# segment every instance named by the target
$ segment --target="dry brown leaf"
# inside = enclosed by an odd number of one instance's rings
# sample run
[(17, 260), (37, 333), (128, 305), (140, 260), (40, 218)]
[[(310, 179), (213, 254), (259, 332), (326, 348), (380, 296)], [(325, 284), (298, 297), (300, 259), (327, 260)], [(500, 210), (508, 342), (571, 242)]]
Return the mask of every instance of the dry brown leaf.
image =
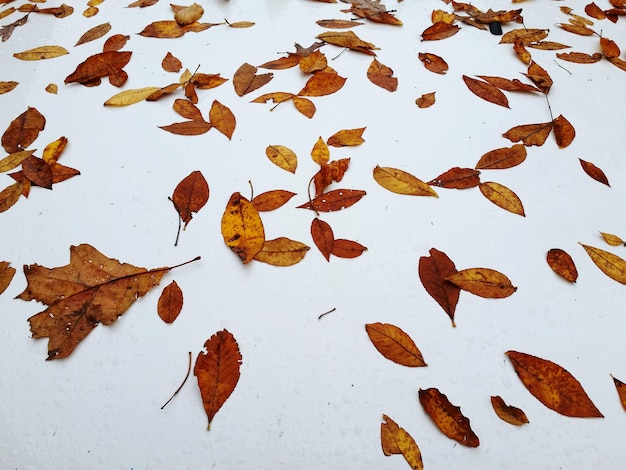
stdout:
[(553, 81), (547, 71), (532, 60), (528, 67), (527, 73), (525, 74), (543, 93), (548, 94), (552, 85), (553, 85)]
[(285, 146), (281, 145), (269, 145), (266, 149), (266, 155), (270, 161), (282, 169), (295, 174), (297, 166), (297, 156), (292, 150)]
[(185, 229), (193, 217), (192, 213), (197, 213), (208, 201), (210, 193), (208, 183), (200, 171), (196, 170), (191, 173), (178, 183), (171, 198), (175, 208), (178, 213), (181, 220), (184, 224)]
[(230, 140), (231, 139), (236, 127), (236, 119), (230, 108), (222, 104), (218, 101), (214, 100), (209, 112), (209, 119), (214, 128), (223, 134)]
[(13, 90), (20, 83), (13, 81), (0, 81), (0, 95), (3, 94), (7, 93)]
[(364, 23), (353, 20), (329, 19), (319, 20), (315, 23), (322, 27), (332, 29), (342, 29), (354, 27), (359, 25), (363, 25)]
[(511, 147), (499, 148), (488, 152), (481, 156), (475, 167), (478, 169), (507, 169), (518, 165), (525, 161), (527, 154), (525, 145), (521, 144), (516, 144)]
[(15, 168), (21, 164), (24, 160), (33, 154), (36, 150), (20, 150), (20, 151), (12, 153), (0, 160), (0, 172), (4, 172), (9, 171)]
[(128, 5), (127, 8), (137, 7), (142, 8), (151, 6), (157, 3), (160, 0), (137, 0)]
[(445, 253), (433, 248), (429, 250), (430, 256), (422, 256), (419, 260), (418, 269), (420, 280), (426, 291), (442, 308), (450, 318), (453, 327), (456, 326), (454, 321), (455, 311), (460, 295), (460, 288), (449, 281), (445, 279), (457, 272), (454, 262)]
[(109, 22), (99, 25), (94, 27), (90, 29), (81, 36), (75, 45), (75, 47), (82, 44), (101, 38), (105, 35), (111, 30), (111, 26)]
[(415, 104), (420, 108), (427, 108), (435, 104), (435, 92), (430, 92), (432, 93), (427, 93), (422, 95), (421, 97), (416, 99)]
[(294, 105), (298, 111), (309, 119), (313, 117), (316, 111), (316, 108), (313, 102), (309, 99), (297, 96), (293, 96), (292, 100)]
[(333, 245), (331, 253), (334, 256), (342, 258), (355, 258), (360, 256), (367, 248), (356, 241), (344, 239), (335, 239)]
[(397, 326), (391, 324), (378, 322), (365, 325), (366, 331), (371, 341), (377, 350), (386, 358), (398, 364), (410, 367), (423, 367), (427, 365), (425, 362), (421, 353), (410, 336)]
[(23, 184), (18, 181), (0, 191), (0, 213), (4, 212), (14, 205), (22, 194), (23, 192)]
[(239, 380), (242, 357), (236, 339), (227, 329), (215, 333), (204, 344), (205, 349), (198, 354), (194, 368), (194, 374), (197, 378), (198, 383), (204, 408), (208, 418), (208, 430), (209, 430), (214, 417), (233, 392)]
[(28, 20), (29, 15), (28, 14), (10, 24), (0, 27), (0, 36), (3, 42), (7, 41), (11, 36), (13, 32), (16, 27), (23, 26)]
[(606, 15), (599, 6), (594, 3), (596, 2), (592, 2), (592, 3), (586, 5), (584, 10), (587, 15), (593, 18), (600, 20), (606, 19)]
[(41, 131), (45, 128), (46, 120), (44, 116), (34, 107), (28, 107), (27, 110), (12, 121), (2, 136), (1, 140), (2, 146), (9, 154), (21, 151), (35, 141)]
[(178, 73), (182, 68), (182, 64), (180, 60), (171, 54), (171, 52), (168, 52), (162, 61), (161, 65), (164, 70), (170, 72)]
[(103, 46), (103, 52), (107, 52), (118, 51), (124, 47), (130, 38), (130, 36), (120, 34), (116, 34), (109, 37), (105, 42)]
[(566, 31), (579, 35), (586, 36), (590, 36), (597, 33), (595, 31), (583, 25), (574, 24), (568, 23), (560, 23), (556, 24)]
[(173, 110), (183, 117), (187, 119), (199, 121), (204, 121), (202, 113), (198, 107), (190, 101), (186, 99), (176, 99), (173, 104)]
[(570, 145), (573, 140), (575, 136), (575, 129), (571, 123), (562, 115), (560, 115), (553, 120), (553, 130), (556, 141), (559, 148), (564, 148)]
[(58, 90), (58, 86), (56, 84), (52, 83), (51, 83), (46, 86), (45, 91), (52, 94), (57, 94)]
[(200, 89), (211, 89), (221, 85), (222, 84), (229, 80), (222, 77), (218, 74), (212, 74), (196, 73), (190, 78), (190, 82), (195, 88)]
[(183, 8), (176, 11), (174, 17), (176, 22), (180, 26), (186, 26), (192, 24), (196, 22), (203, 16), (204, 12), (203, 7), (196, 3), (194, 3), (191, 5)]
[(381, 64), (376, 58), (371, 63), (367, 71), (367, 78), (374, 84), (391, 92), (396, 91), (398, 82), (397, 78), (393, 76), (393, 70), (385, 65)]
[(50, 165), (42, 159), (31, 155), (22, 162), (22, 169), (23, 175), (35, 185), (48, 189), (52, 189), (53, 180), (52, 169)]
[(557, 364), (547, 360), (524, 353), (510, 350), (506, 352), (519, 378), (531, 394), (547, 407), (565, 416), (574, 417), (603, 417), (602, 413), (597, 409), (578, 381), (566, 370)]
[(620, 402), (624, 410), (626, 411), (626, 383), (623, 382), (615, 377), (611, 375), (612, 378), (617, 391)]
[(517, 56), (523, 63), (527, 65), (531, 62), (532, 58), (530, 53), (528, 52), (522, 39), (516, 39), (513, 45), (513, 49)]
[(514, 44), (516, 40), (521, 40), (525, 44), (527, 44), (540, 41), (544, 39), (548, 36), (549, 30), (545, 29), (529, 28), (521, 28), (519, 29), (514, 29), (507, 32), (502, 36), (499, 42), (501, 44)]
[(256, 90), (271, 81), (273, 77), (272, 73), (256, 75), (257, 69), (256, 67), (245, 62), (235, 73), (233, 77), (233, 85), (238, 96), (242, 96)]
[(525, 216), (523, 205), (518, 196), (511, 190), (505, 186), (494, 182), (485, 182), (478, 185), (481, 192), (489, 201), (502, 208), (517, 215)]
[(582, 248), (583, 247), (594, 263), (602, 272), (612, 279), (622, 284), (626, 284), (626, 261), (620, 257), (609, 252), (592, 246), (585, 245), (581, 243)]
[(266, 212), (275, 210), (281, 207), (297, 194), (295, 193), (284, 190), (272, 190), (260, 194), (254, 197), (251, 202), (259, 212)]
[(166, 323), (173, 323), (179, 315), (182, 309), (183, 303), (183, 295), (182, 291), (176, 282), (177, 281), (172, 281), (169, 285), (164, 288), (158, 301), (157, 308), (157, 312), (160, 318)]
[(602, 50), (603, 55), (608, 59), (619, 57), (620, 53), (620, 49), (617, 44), (613, 41), (605, 37), (600, 37), (600, 43)]
[(320, 165), (320, 170), (314, 175), (313, 180), (315, 188), (315, 197), (320, 196), (325, 191), (328, 186), (334, 182), (340, 182), (342, 179), (349, 166), (350, 158), (346, 158), (330, 162), (331, 163), (324, 163)]
[(454, 167), (438, 176), (426, 184), (451, 189), (465, 189), (477, 186), (480, 184), (480, 171), (474, 170), (476, 169), (466, 168)]
[(309, 209), (321, 212), (331, 212), (341, 210), (350, 207), (359, 201), (362, 197), (366, 195), (366, 191), (361, 190), (341, 189), (337, 189), (325, 193), (298, 207), (298, 208)]
[(132, 52), (128, 51), (109, 51), (93, 55), (77, 66), (74, 72), (64, 79), (65, 84), (77, 82), (83, 84), (92, 82), (108, 76), (112, 85), (117, 86), (121, 86), (126, 81), (127, 75), (122, 69), (130, 60)]
[(200, 32), (222, 23), (193, 23), (183, 26), (179, 25), (175, 20), (163, 20), (161, 21), (156, 21), (146, 26), (139, 34), (144, 37), (165, 38), (175, 38), (180, 37), (189, 32)]
[(61, 56), (65, 55), (70, 53), (66, 49), (60, 46), (41, 46), (18, 53), (13, 54), (14, 57), (18, 59), (28, 61), (32, 61), (55, 58)]
[(70, 264), (50, 269), (36, 264), (23, 267), (28, 284), (26, 288), (18, 297), (24, 301), (37, 300), (48, 306), (45, 310), (29, 318), (30, 326), (33, 338), (49, 338), (48, 347), (48, 360), (64, 358), (70, 355), (81, 341), (100, 323), (110, 325), (130, 307), (138, 298), (143, 296), (152, 288), (158, 285), (163, 275), (175, 267), (167, 267), (150, 270), (123, 263), (107, 257), (88, 244), (70, 247)]
[(315, 244), (327, 261), (329, 261), (335, 240), (333, 231), (330, 225), (324, 221), (318, 218), (312, 220), (310, 231), (312, 238)]
[(327, 144), (334, 147), (352, 146), (356, 146), (360, 145), (366, 141), (361, 137), (366, 128), (345, 129), (338, 131), (331, 136), (327, 140)]
[(469, 419), (462, 414), (460, 408), (452, 404), (445, 395), (435, 388), (424, 389), (419, 389), (419, 401), (425, 411), (444, 435), (456, 441), (460, 444), (469, 447), (479, 447), (479, 439), (471, 428)]
[(615, 58), (610, 58), (608, 59), (611, 64), (614, 65), (622, 70), (626, 72), (626, 61), (623, 60), (617, 57), (613, 57)]
[(491, 396), (491, 402), (492, 406), (498, 417), (499, 417), (504, 421), (510, 424), (518, 426), (529, 423), (529, 421), (524, 412), (519, 408), (506, 404), (500, 396)]
[(551, 121), (546, 123), (530, 124), (515, 126), (504, 133), (503, 136), (513, 142), (517, 142), (522, 141), (525, 146), (541, 146), (545, 142), (551, 131), (553, 125)]
[(375, 22), (397, 26), (401, 26), (402, 22), (390, 13), (392, 12), (386, 8), (385, 5), (381, 4), (381, 0), (341, 0), (352, 5), (350, 9), (345, 11), (353, 13), (355, 16), (368, 19)]
[(462, 77), (466, 85), (472, 93), (481, 98), (492, 103), (508, 108), (509, 108), (508, 100), (502, 91), (494, 85), (484, 81), (474, 79), (465, 75), (462, 76)]
[(608, 233), (603, 232), (599, 232), (606, 243), (612, 246), (626, 245), (626, 242), (620, 237), (616, 235)]
[(448, 65), (443, 58), (431, 53), (423, 53), (418, 53), (418, 58), (424, 65), (426, 69), (432, 72), (440, 74), (445, 74), (448, 70), (449, 66)]
[(301, 96), (325, 96), (334, 93), (343, 87), (346, 80), (346, 78), (342, 77), (335, 71), (332, 68), (328, 67), (326, 69), (316, 72), (309, 78), (304, 87), (298, 94)]
[(104, 106), (128, 106), (145, 100), (160, 88), (157, 87), (145, 87), (147, 88), (125, 90), (113, 96), (104, 102)]
[(253, 260), (262, 249), (265, 242), (265, 234), (263, 224), (258, 212), (252, 203), (238, 192), (234, 192), (230, 198), (227, 205), (221, 221), (221, 230), (225, 243), (234, 253), (238, 255), (244, 264), (248, 263)]
[(319, 34), (316, 38), (321, 40), (326, 43), (350, 49), (370, 55), (377, 55), (372, 51), (380, 49), (373, 44), (362, 40), (352, 31), (339, 32), (333, 31), (330, 31)]
[(593, 163), (583, 160), (579, 158), (579, 161), (585, 173), (595, 180), (610, 187), (608, 179), (603, 171)]
[(276, 266), (291, 266), (301, 261), (305, 256), (310, 247), (300, 242), (284, 237), (280, 237), (272, 240), (266, 240), (261, 250), (256, 255), (254, 259), (261, 262)]
[(549, 41), (538, 41), (540, 42), (530, 43), (525, 45), (534, 49), (545, 50), (559, 50), (572, 47), (567, 45), (560, 43)]
[(326, 69), (328, 65), (326, 57), (323, 53), (318, 50), (306, 56), (300, 57), (299, 63), (299, 67), (302, 72), (307, 74), (316, 72), (322, 70)]
[(179, 122), (164, 126), (157, 126), (161, 129), (174, 134), (187, 136), (200, 135), (206, 133), (214, 126), (210, 123), (205, 121), (195, 120), (191, 120), (189, 121)]
[(0, 261), (0, 295), (6, 290), (14, 276), (16, 272), (16, 268), (10, 267), (10, 263), (5, 261)]
[(463, 290), (484, 298), (506, 298), (516, 292), (517, 287), (513, 286), (509, 278), (501, 272), (488, 268), (468, 268), (457, 272), (446, 277), (445, 279)]
[(459, 27), (453, 24), (443, 21), (438, 21), (431, 26), (425, 29), (421, 34), (422, 40), (425, 41), (439, 40), (447, 38), (452, 36), (457, 33), (460, 29)]
[(401, 454), (413, 470), (423, 470), (423, 464), (420, 450), (411, 435), (400, 427), (390, 418), (386, 415), (383, 415), (383, 423), (381, 423), (381, 444), (384, 455), (389, 456), (395, 454)]
[(236, 28), (247, 28), (251, 27), (255, 25), (255, 23), (251, 21), (244, 21), (230, 22), (226, 21), (226, 22), (229, 27)]
[(418, 196), (429, 196), (438, 197), (437, 193), (426, 183), (409, 173), (399, 169), (388, 167), (381, 167), (377, 165), (373, 171), (373, 176), (376, 182), (384, 188), (390, 191), (398, 194)]
[(568, 253), (561, 249), (553, 248), (548, 251), (546, 260), (551, 269), (557, 274), (570, 282), (577, 282), (578, 274), (574, 261)]

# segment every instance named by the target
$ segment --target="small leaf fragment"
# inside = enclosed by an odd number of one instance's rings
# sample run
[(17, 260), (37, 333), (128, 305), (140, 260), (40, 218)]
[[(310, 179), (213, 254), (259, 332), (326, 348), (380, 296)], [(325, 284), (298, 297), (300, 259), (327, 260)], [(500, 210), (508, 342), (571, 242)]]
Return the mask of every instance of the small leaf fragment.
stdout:
[(159, 298), (157, 306), (157, 311), (160, 318), (166, 323), (173, 323), (179, 315), (182, 309), (183, 303), (183, 295), (182, 291), (176, 282), (177, 281), (172, 281), (169, 285), (164, 288)]
[(373, 176), (376, 182), (385, 189), (398, 194), (418, 196), (427, 196), (438, 197), (437, 193), (426, 183), (420, 180), (411, 174), (402, 170), (389, 167), (381, 167), (377, 165), (373, 171)]
[(19, 83), (15, 81), (0, 81), (0, 95), (3, 94), (7, 93), (13, 90)]
[(417, 98), (415, 102), (416, 104), (419, 108), (427, 108), (431, 106), (435, 103), (435, 92), (431, 92), (431, 93), (422, 94), (421, 97)]
[(576, 282), (578, 274), (574, 261), (568, 253), (561, 249), (553, 248), (548, 251), (546, 260), (551, 269), (557, 274), (570, 282)]
[(10, 267), (10, 263), (5, 261), (0, 261), (0, 295), (6, 290), (14, 276), (16, 272), (16, 268)]
[(444, 435), (456, 441), (460, 444), (469, 447), (479, 447), (479, 438), (471, 428), (469, 419), (463, 415), (460, 408), (454, 405), (448, 400), (447, 396), (434, 387), (427, 389), (419, 389), (419, 401), (425, 411)]
[(618, 394), (618, 397), (623, 408), (626, 412), (626, 383), (623, 382), (612, 375), (611, 376), (612, 378)]
[(506, 298), (516, 292), (517, 287), (513, 286), (509, 278), (501, 272), (488, 268), (471, 268), (462, 270), (446, 277), (445, 280), (451, 282), (461, 289), (484, 298)]
[(500, 396), (491, 396), (491, 404), (497, 416), (507, 423), (518, 426), (529, 423), (529, 421), (524, 412), (524, 411), (516, 407), (506, 404)]
[(421, 353), (410, 336), (397, 326), (390, 324), (377, 322), (365, 325), (366, 331), (371, 341), (377, 350), (386, 358), (398, 364), (410, 367), (423, 367), (427, 365), (425, 362)]

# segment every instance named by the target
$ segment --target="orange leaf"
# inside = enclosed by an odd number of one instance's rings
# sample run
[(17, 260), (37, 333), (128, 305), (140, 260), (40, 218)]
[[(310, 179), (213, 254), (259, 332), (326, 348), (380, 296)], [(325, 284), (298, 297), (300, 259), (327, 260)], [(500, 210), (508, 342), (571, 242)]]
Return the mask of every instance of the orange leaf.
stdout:
[(447, 397), (436, 388), (430, 388), (425, 390), (419, 389), (419, 401), (425, 411), (444, 435), (456, 441), (460, 444), (469, 447), (479, 447), (479, 439), (471, 428), (469, 419), (462, 414), (460, 408), (451, 404)]
[(625, 383), (611, 375), (612, 378), (617, 391), (620, 402), (625, 411), (626, 409), (626, 383)]
[(211, 74), (197, 73), (192, 76), (190, 80), (191, 84), (198, 89), (211, 89), (216, 87), (228, 81), (228, 79), (222, 77), (218, 74)]
[(480, 184), (480, 171), (474, 170), (476, 169), (454, 167), (438, 176), (426, 184), (451, 189), (465, 189), (477, 186)]
[(0, 261), (0, 295), (6, 290), (14, 276), (16, 272), (16, 268), (10, 267), (10, 263), (5, 261)]
[(541, 41), (539, 42), (527, 44), (527, 47), (530, 47), (534, 49), (545, 50), (558, 50), (572, 47), (561, 43), (549, 41)]
[(485, 182), (478, 185), (481, 192), (489, 201), (502, 208), (517, 215), (525, 216), (523, 205), (520, 199), (513, 191), (501, 184), (493, 182)]
[(563, 250), (557, 248), (553, 248), (548, 251), (546, 260), (551, 269), (556, 273), (565, 279), (570, 282), (576, 282), (578, 275), (576, 267), (573, 260), (569, 254)]
[(223, 134), (230, 140), (234, 132), (236, 125), (236, 119), (230, 108), (222, 104), (218, 101), (214, 100), (209, 112), (209, 119), (214, 128)]
[(606, 18), (606, 15), (594, 2), (591, 3), (586, 5), (584, 10), (587, 15), (593, 18), (601, 20)]
[(337, 257), (344, 258), (355, 258), (361, 255), (361, 254), (368, 249), (364, 246), (356, 242), (351, 240), (341, 239), (335, 239), (332, 248), (331, 254)]
[(182, 291), (176, 282), (172, 281), (169, 285), (164, 288), (158, 301), (157, 310), (159, 317), (166, 323), (173, 323), (181, 312), (183, 304), (183, 295)]
[(181, 181), (177, 185), (173, 193), (172, 200), (177, 211), (186, 228), (188, 224), (192, 219), (192, 212), (198, 212), (207, 202), (210, 194), (208, 183), (200, 171), (197, 170), (192, 172)]
[(377, 165), (373, 171), (373, 176), (376, 182), (384, 188), (392, 192), (399, 194), (417, 196), (427, 196), (438, 197), (437, 193), (426, 183), (417, 178), (411, 174), (402, 170), (389, 167), (381, 167)]
[(313, 147), (311, 151), (311, 157), (313, 161), (321, 165), (325, 164), (329, 161), (330, 153), (327, 145), (320, 136)]
[(374, 84), (391, 92), (396, 91), (398, 81), (396, 77), (393, 77), (393, 70), (374, 59), (371, 63), (367, 71), (367, 78)]
[(247, 63), (243, 63), (235, 73), (233, 77), (233, 83), (235, 91), (239, 97), (256, 90), (271, 81), (273, 77), (272, 73), (256, 75), (257, 67)]
[(306, 56), (300, 58), (299, 62), (299, 66), (300, 70), (304, 73), (313, 73), (317, 71), (325, 69), (328, 66), (326, 56), (318, 50)]
[(606, 185), (610, 187), (608, 179), (603, 171), (598, 167), (592, 163), (579, 158), (579, 161), (585, 173), (595, 180)]
[(594, 405), (578, 381), (566, 370), (557, 364), (541, 358), (520, 352), (510, 350), (506, 352), (519, 378), (531, 394), (547, 407), (563, 415), (571, 417), (603, 417), (602, 413)]
[(323, 194), (315, 198), (310, 202), (298, 206), (298, 208), (310, 209), (322, 212), (329, 212), (336, 211), (350, 207), (359, 201), (367, 193), (362, 190), (340, 189), (336, 189)]
[(529, 422), (523, 410), (513, 406), (507, 405), (500, 396), (491, 396), (491, 402), (492, 406), (497, 415), (504, 421), (513, 425), (520, 426)]
[(180, 122), (165, 126), (157, 126), (160, 128), (173, 134), (190, 136), (191, 135), (199, 135), (203, 134), (207, 132), (213, 127), (212, 124), (205, 121), (192, 120), (188, 121)]
[(499, 148), (485, 153), (479, 160), (476, 165), (476, 169), (504, 169), (516, 166), (522, 163), (526, 158), (527, 154), (525, 145), (517, 144), (509, 148)]
[(310, 231), (314, 242), (327, 261), (329, 261), (335, 239), (331, 226), (327, 223), (319, 218), (312, 219)]
[(265, 234), (262, 221), (257, 210), (251, 202), (237, 192), (232, 194), (222, 218), (221, 225), (221, 230), (225, 243), (234, 253), (238, 255), (244, 264), (249, 263), (261, 250), (265, 242)]
[(109, 22), (96, 26), (90, 29), (81, 36), (75, 45), (76, 46), (95, 40), (107, 34), (111, 30), (111, 26)]
[(175, 38), (183, 36), (186, 32), (198, 32), (203, 31), (219, 24), (205, 23), (197, 23), (197, 22), (182, 26), (173, 20), (163, 20), (161, 21), (155, 21), (144, 28), (139, 34), (144, 37), (163, 38)]
[(176, 99), (173, 104), (173, 108), (178, 114), (187, 119), (198, 121), (204, 121), (202, 113), (198, 107), (190, 101), (186, 99)]
[(462, 76), (462, 77), (466, 85), (472, 93), (481, 98), (492, 103), (508, 108), (509, 108), (508, 100), (502, 91), (495, 86), (490, 84), (490, 83), (474, 79), (465, 75)]
[(424, 360), (420, 351), (411, 338), (401, 329), (395, 325), (384, 323), (373, 323), (365, 325), (366, 331), (375, 348), (386, 358), (398, 364), (410, 367), (422, 367), (427, 365)]
[(178, 73), (182, 68), (182, 64), (180, 60), (171, 54), (169, 51), (163, 59), (161, 64), (163, 69), (168, 72), (173, 72)]
[(197, 378), (203, 404), (208, 420), (208, 429), (210, 430), (211, 423), (215, 415), (220, 409), (233, 392), (239, 380), (242, 357), (236, 340), (227, 329), (215, 333), (204, 344), (205, 350), (199, 353), (194, 367), (194, 374)]
[(528, 84), (523, 83), (517, 79), (510, 80), (501, 77), (487, 76), (480, 75), (478, 77), (495, 86), (502, 90), (509, 91), (534, 92), (539, 92), (540, 90), (533, 86)]
[(531, 54), (527, 50), (524, 43), (520, 38), (514, 41), (513, 49), (517, 56), (523, 63), (528, 65), (532, 59)]
[(281, 145), (269, 145), (266, 149), (266, 155), (270, 161), (282, 169), (292, 173), (295, 173), (297, 166), (297, 155), (290, 149)]
[(9, 92), (13, 90), (20, 83), (13, 81), (0, 81), (0, 94), (4, 94)]
[(332, 94), (342, 88), (346, 80), (346, 79), (337, 74), (334, 70), (328, 68), (314, 73), (309, 79), (302, 90), (297, 94), (301, 96), (323, 96)]
[(365, 142), (362, 135), (366, 128), (365, 127), (361, 128), (357, 128), (353, 129), (341, 130), (337, 132), (327, 139), (327, 144), (334, 147), (352, 146), (356, 146), (360, 145)]
[(435, 103), (435, 92), (430, 92), (432, 93), (427, 93), (422, 95), (421, 97), (416, 99), (415, 104), (420, 108), (427, 108), (431, 106)]
[(460, 292), (460, 288), (445, 279), (457, 272), (454, 262), (445, 253), (433, 248), (429, 250), (430, 256), (422, 256), (419, 260), (418, 268), (420, 280), (426, 291), (443, 309), (450, 318), (452, 322), (452, 327), (456, 326), (454, 321), (455, 311), (459, 298)]
[(255, 260), (276, 266), (291, 266), (301, 261), (304, 257), (306, 253), (310, 248), (306, 245), (300, 242), (289, 239), (285, 237), (280, 237), (273, 240), (266, 240), (260, 252), (255, 256)]
[(572, 52), (568, 53), (556, 53), (557, 58), (570, 62), (582, 64), (586, 64), (595, 63), (602, 59), (602, 54), (598, 52), (591, 55), (585, 53), (577, 52)]
[(444, 278), (461, 289), (484, 298), (506, 298), (516, 292), (517, 287), (514, 287), (508, 277), (502, 273), (489, 268), (469, 268), (457, 272)]
[(551, 121), (546, 123), (530, 124), (515, 126), (504, 133), (503, 136), (513, 142), (517, 142), (522, 141), (525, 146), (541, 146), (545, 142), (551, 131), (553, 125)]
[(316, 108), (313, 102), (309, 99), (297, 96), (293, 96), (292, 100), (294, 105), (298, 111), (309, 119), (313, 117), (316, 111)]
[(430, 53), (422, 53), (418, 53), (418, 58), (424, 65), (426, 69), (432, 72), (439, 74), (445, 74), (449, 67), (445, 60), (438, 56), (434, 54)]
[(284, 190), (272, 190), (260, 194), (254, 197), (251, 202), (257, 210), (257, 211), (262, 212), (272, 211), (281, 207), (289, 201), (296, 193)]
[(598, 248), (582, 244), (581, 244), (596, 266), (605, 274), (612, 279), (622, 284), (626, 284), (626, 260), (614, 254)]
[(324, 20), (319, 20), (315, 22), (321, 27), (335, 29), (341, 29), (354, 27), (359, 25), (363, 25), (364, 23), (356, 21), (351, 20), (329, 19)]
[(389, 456), (393, 454), (402, 454), (407, 462), (413, 470), (423, 470), (423, 464), (420, 450), (411, 435), (400, 427), (390, 418), (386, 415), (383, 415), (383, 423), (381, 423), (381, 444), (384, 455)]
[(105, 42), (103, 46), (103, 52), (119, 51), (121, 49), (125, 46), (130, 37), (125, 35), (119, 34), (115, 34), (117, 35), (110, 36)]
[(73, 83), (75, 82), (84, 84), (108, 76), (114, 86), (120, 86), (126, 81), (124, 80), (120, 83), (116, 78), (123, 72), (122, 68), (129, 62), (132, 54), (130, 51), (109, 51), (90, 56), (90, 57), (76, 67), (75, 71), (65, 78), (65, 84)]
[(553, 125), (554, 135), (556, 139), (559, 148), (564, 148), (570, 145), (573, 140), (575, 136), (575, 130), (571, 123), (564, 117), (564, 116), (560, 115), (553, 120)]
[(361, 40), (354, 32), (350, 31), (341, 32), (329, 31), (319, 34), (316, 38), (321, 40), (327, 43), (342, 47), (344, 47), (370, 55), (375, 55), (373, 50), (378, 49), (374, 44)]
[(441, 21), (439, 21), (424, 30), (421, 35), (423, 41), (441, 40), (454, 35), (461, 29), (458, 26)]
[(525, 74), (544, 94), (548, 94), (553, 82), (550, 76), (547, 71), (540, 66), (532, 60), (528, 67), (527, 74)]
[(27, 110), (12, 121), (2, 136), (1, 141), (3, 148), (10, 154), (23, 150), (36, 140), (39, 134), (45, 127), (46, 119), (36, 108), (28, 107)]

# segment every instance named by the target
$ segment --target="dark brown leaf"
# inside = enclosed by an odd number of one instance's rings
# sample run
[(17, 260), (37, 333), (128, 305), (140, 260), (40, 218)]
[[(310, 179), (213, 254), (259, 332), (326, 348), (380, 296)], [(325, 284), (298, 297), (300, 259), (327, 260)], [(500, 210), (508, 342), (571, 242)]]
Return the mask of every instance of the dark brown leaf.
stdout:
[(426, 184), (451, 189), (465, 189), (478, 186), (480, 183), (480, 171), (474, 170), (476, 169), (454, 167), (438, 176)]
[(610, 187), (608, 179), (603, 171), (593, 163), (583, 160), (579, 158), (580, 163), (585, 173), (595, 180), (606, 185)]
[(420, 257), (419, 262), (418, 269), (420, 280), (427, 292), (443, 309), (450, 318), (453, 327), (456, 326), (454, 320), (455, 311), (459, 298), (461, 289), (445, 279), (457, 272), (454, 262), (444, 253), (432, 247), (429, 252), (431, 256), (426, 256)]

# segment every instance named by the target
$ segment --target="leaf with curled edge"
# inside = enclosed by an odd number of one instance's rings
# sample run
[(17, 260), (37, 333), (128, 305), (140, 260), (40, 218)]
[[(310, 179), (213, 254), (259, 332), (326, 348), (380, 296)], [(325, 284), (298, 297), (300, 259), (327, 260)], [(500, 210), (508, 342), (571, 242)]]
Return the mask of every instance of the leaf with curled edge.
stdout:
[(444, 435), (456, 441), (460, 444), (469, 447), (479, 447), (479, 438), (472, 430), (470, 424), (470, 420), (462, 414), (460, 407), (453, 405), (448, 399), (446, 395), (442, 393), (437, 388), (419, 389), (419, 400), (424, 410)]
[(193, 218), (192, 213), (197, 213), (208, 201), (210, 192), (208, 184), (206, 180), (200, 171), (197, 170), (192, 172), (177, 184), (171, 199), (178, 214), (185, 228)]

